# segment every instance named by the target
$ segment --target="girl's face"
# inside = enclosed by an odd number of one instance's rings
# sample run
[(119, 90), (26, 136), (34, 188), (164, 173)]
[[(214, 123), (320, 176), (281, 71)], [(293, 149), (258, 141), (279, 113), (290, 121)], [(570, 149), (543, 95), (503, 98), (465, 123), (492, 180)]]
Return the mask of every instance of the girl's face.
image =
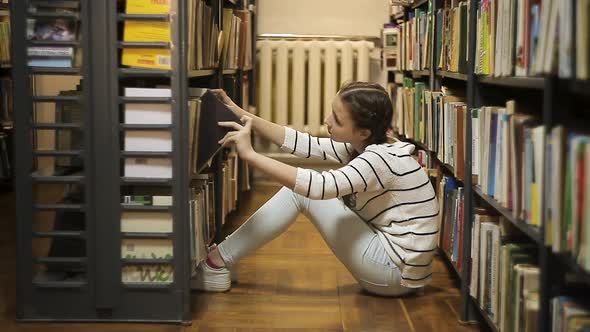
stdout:
[(340, 142), (351, 143), (356, 146), (365, 141), (370, 135), (370, 131), (366, 129), (357, 129), (349, 111), (343, 103), (337, 94), (332, 103), (332, 111), (324, 121), (331, 137), (335, 141)]

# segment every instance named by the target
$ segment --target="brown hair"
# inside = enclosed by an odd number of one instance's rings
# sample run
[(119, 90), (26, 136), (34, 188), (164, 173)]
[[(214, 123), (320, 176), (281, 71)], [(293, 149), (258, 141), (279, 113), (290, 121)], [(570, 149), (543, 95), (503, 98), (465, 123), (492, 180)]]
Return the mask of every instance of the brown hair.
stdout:
[(387, 132), (391, 127), (393, 112), (393, 107), (389, 95), (381, 85), (375, 83), (363, 82), (350, 82), (342, 85), (338, 95), (343, 103), (349, 111), (352, 119), (357, 129), (370, 129), (371, 135), (368, 139), (368, 144), (381, 144), (387, 142)]
[[(391, 128), (393, 113), (393, 107), (389, 95), (383, 87), (376, 83), (362, 82), (350, 82), (342, 85), (338, 95), (345, 106), (348, 110), (353, 121), (357, 129), (368, 129), (372, 132), (368, 140), (368, 145), (373, 144), (381, 144), (387, 142), (387, 132)], [(351, 193), (342, 197), (344, 204), (351, 208), (355, 208), (355, 194)], [(357, 151), (353, 151), (351, 159), (355, 158), (359, 155)]]

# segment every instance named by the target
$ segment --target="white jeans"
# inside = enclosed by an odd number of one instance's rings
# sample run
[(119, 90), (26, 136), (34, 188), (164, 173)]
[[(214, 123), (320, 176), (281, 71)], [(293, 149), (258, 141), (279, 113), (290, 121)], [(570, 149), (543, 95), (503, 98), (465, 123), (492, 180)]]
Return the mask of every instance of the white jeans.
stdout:
[(283, 187), (242, 225), (217, 247), (222, 258), (227, 265), (232, 265), (239, 260), (255, 251), (285, 231), (296, 219), (299, 213), (303, 213), (317, 228), (328, 245), (337, 257), (346, 267), (363, 288), (368, 291), (379, 295), (392, 296), (407, 294), (415, 290), (401, 285), (401, 271), (390, 259), (373, 229), (364, 222), (357, 214), (352, 211), (339, 199), (321, 200), (312, 200), (298, 194), (287, 188)]

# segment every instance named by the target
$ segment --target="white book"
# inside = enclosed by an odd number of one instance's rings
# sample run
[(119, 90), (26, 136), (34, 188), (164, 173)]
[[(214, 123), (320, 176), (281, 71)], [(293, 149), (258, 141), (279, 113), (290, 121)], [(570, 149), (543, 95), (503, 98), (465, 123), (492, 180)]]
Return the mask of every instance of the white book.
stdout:
[(545, 145), (545, 126), (540, 126), (533, 128), (532, 132), (534, 155), (534, 174), (537, 191), (537, 201), (536, 208), (534, 212), (537, 217), (538, 226), (541, 226), (543, 220), (544, 202), (543, 204), (544, 184), (544, 173)]
[(525, 28), (524, 15), (526, 7), (528, 1), (526, 0), (516, 1), (517, 10), (516, 11), (517, 14), (516, 19), (517, 23), (516, 32), (516, 45), (515, 56), (516, 60), (515, 67), (515, 76), (527, 76), (527, 69), (524, 65), (525, 61), (524, 60), (525, 37), (524, 39), (525, 32)]
[(474, 221), (472, 229), (471, 255), (472, 265), (470, 287), (470, 294), (473, 298), (477, 298), (479, 289), (478, 290), (479, 276), (479, 266), (480, 244), (480, 215), (476, 214), (474, 216)]
[(543, 73), (544, 61), (545, 54), (548, 41), (549, 16), (551, 5), (551, 0), (546, 0), (541, 2), (541, 16), (539, 26), (539, 37), (538, 45), (535, 51), (536, 53), (534, 57), (534, 63), (532, 63), (533, 74), (537, 75)]
[(490, 228), (490, 222), (481, 222), (480, 225), (480, 239), (479, 262), (479, 304), (480, 308), (484, 309), (485, 305), (486, 295), (486, 291), (488, 283), (488, 268), (487, 263), (488, 248), (487, 238), (486, 236), (487, 232)]
[(173, 204), (173, 197), (171, 196), (158, 196), (156, 195), (152, 197), (152, 205), (155, 206), (172, 206)]
[(172, 152), (172, 133), (169, 131), (143, 131), (145, 130), (135, 131), (129, 130), (124, 132), (125, 137), (124, 141), (125, 151), (137, 151)]
[(492, 269), (489, 273), (491, 278), (490, 286), (491, 309), (490, 317), (497, 325), (498, 321), (499, 304), (500, 302), (499, 293), (500, 289), (499, 288), (500, 256), (500, 227), (498, 223), (490, 223), (490, 228), (492, 232), (492, 248), (487, 248), (492, 251)]
[(573, 28), (574, 18), (572, 5), (572, 1), (559, 1), (560, 4), (558, 28), (559, 34), (559, 40), (558, 45), (559, 49), (558, 66), (558, 76), (561, 78), (571, 78), (573, 75), (572, 52), (574, 49), (572, 37), (573, 33)]
[(127, 265), (122, 267), (122, 283), (172, 283), (174, 278), (174, 271), (173, 266), (169, 265)]
[(546, 180), (549, 185), (548, 191), (549, 197), (549, 203), (548, 212), (545, 217), (552, 232), (551, 237), (552, 239), (551, 246), (554, 252), (560, 252), (565, 249), (562, 242), (563, 232), (563, 194), (564, 172), (565, 164), (563, 160), (565, 156), (563, 151), (564, 141), (564, 130), (563, 126), (556, 126), (551, 131), (549, 144), (550, 148), (547, 150), (551, 152), (547, 156), (547, 164), (551, 168), (549, 169), (551, 176)]
[(171, 213), (167, 212), (123, 212), (121, 216), (121, 232), (144, 232), (167, 233), (171, 233), (173, 230), (173, 218)]
[[(144, 104), (140, 103), (131, 103), (125, 105), (124, 117), (125, 124), (172, 124), (171, 109), (171, 104), (162, 104), (148, 103)], [(125, 97), (171, 97), (171, 89), (141, 88), (125, 88)]]
[(152, 178), (172, 178), (172, 160), (165, 158), (126, 158), (125, 161), (124, 171), (125, 177)]
[(588, 80), (590, 77), (589, 69), (590, 61), (590, 42), (587, 37), (590, 33), (590, 0), (578, 0), (576, 11), (576, 30), (576, 71), (577, 69), (576, 78), (579, 80)]

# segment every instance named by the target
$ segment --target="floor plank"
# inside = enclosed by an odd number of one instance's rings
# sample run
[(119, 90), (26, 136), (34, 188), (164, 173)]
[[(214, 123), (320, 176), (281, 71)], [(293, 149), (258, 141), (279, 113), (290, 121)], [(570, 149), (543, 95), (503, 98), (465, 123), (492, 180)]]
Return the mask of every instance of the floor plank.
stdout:
[[(363, 292), (352, 276), (333, 254), (314, 227), (304, 216), (300, 216), (288, 230), (237, 265), (239, 280), (228, 293), (216, 294), (195, 292), (191, 294), (193, 313), (193, 323), (189, 326), (158, 324), (16, 323), (15, 318), (15, 239), (14, 194), (0, 195), (0, 210), (3, 214), (0, 238), (0, 331), (37, 331), (62, 332), (66, 331), (149, 332), (155, 331), (174, 332), (247, 332), (368, 331), (372, 332), (385, 331), (413, 332), (420, 331), (479, 331), (478, 326), (463, 326), (459, 324), (457, 315), (460, 306), (459, 292), (445, 265), (438, 257), (435, 262), (433, 281), (421, 295), (398, 298), (379, 297)], [(245, 195), (238, 212), (233, 213), (224, 229), (227, 235), (238, 227), (277, 191), (278, 187), (260, 186)]]

